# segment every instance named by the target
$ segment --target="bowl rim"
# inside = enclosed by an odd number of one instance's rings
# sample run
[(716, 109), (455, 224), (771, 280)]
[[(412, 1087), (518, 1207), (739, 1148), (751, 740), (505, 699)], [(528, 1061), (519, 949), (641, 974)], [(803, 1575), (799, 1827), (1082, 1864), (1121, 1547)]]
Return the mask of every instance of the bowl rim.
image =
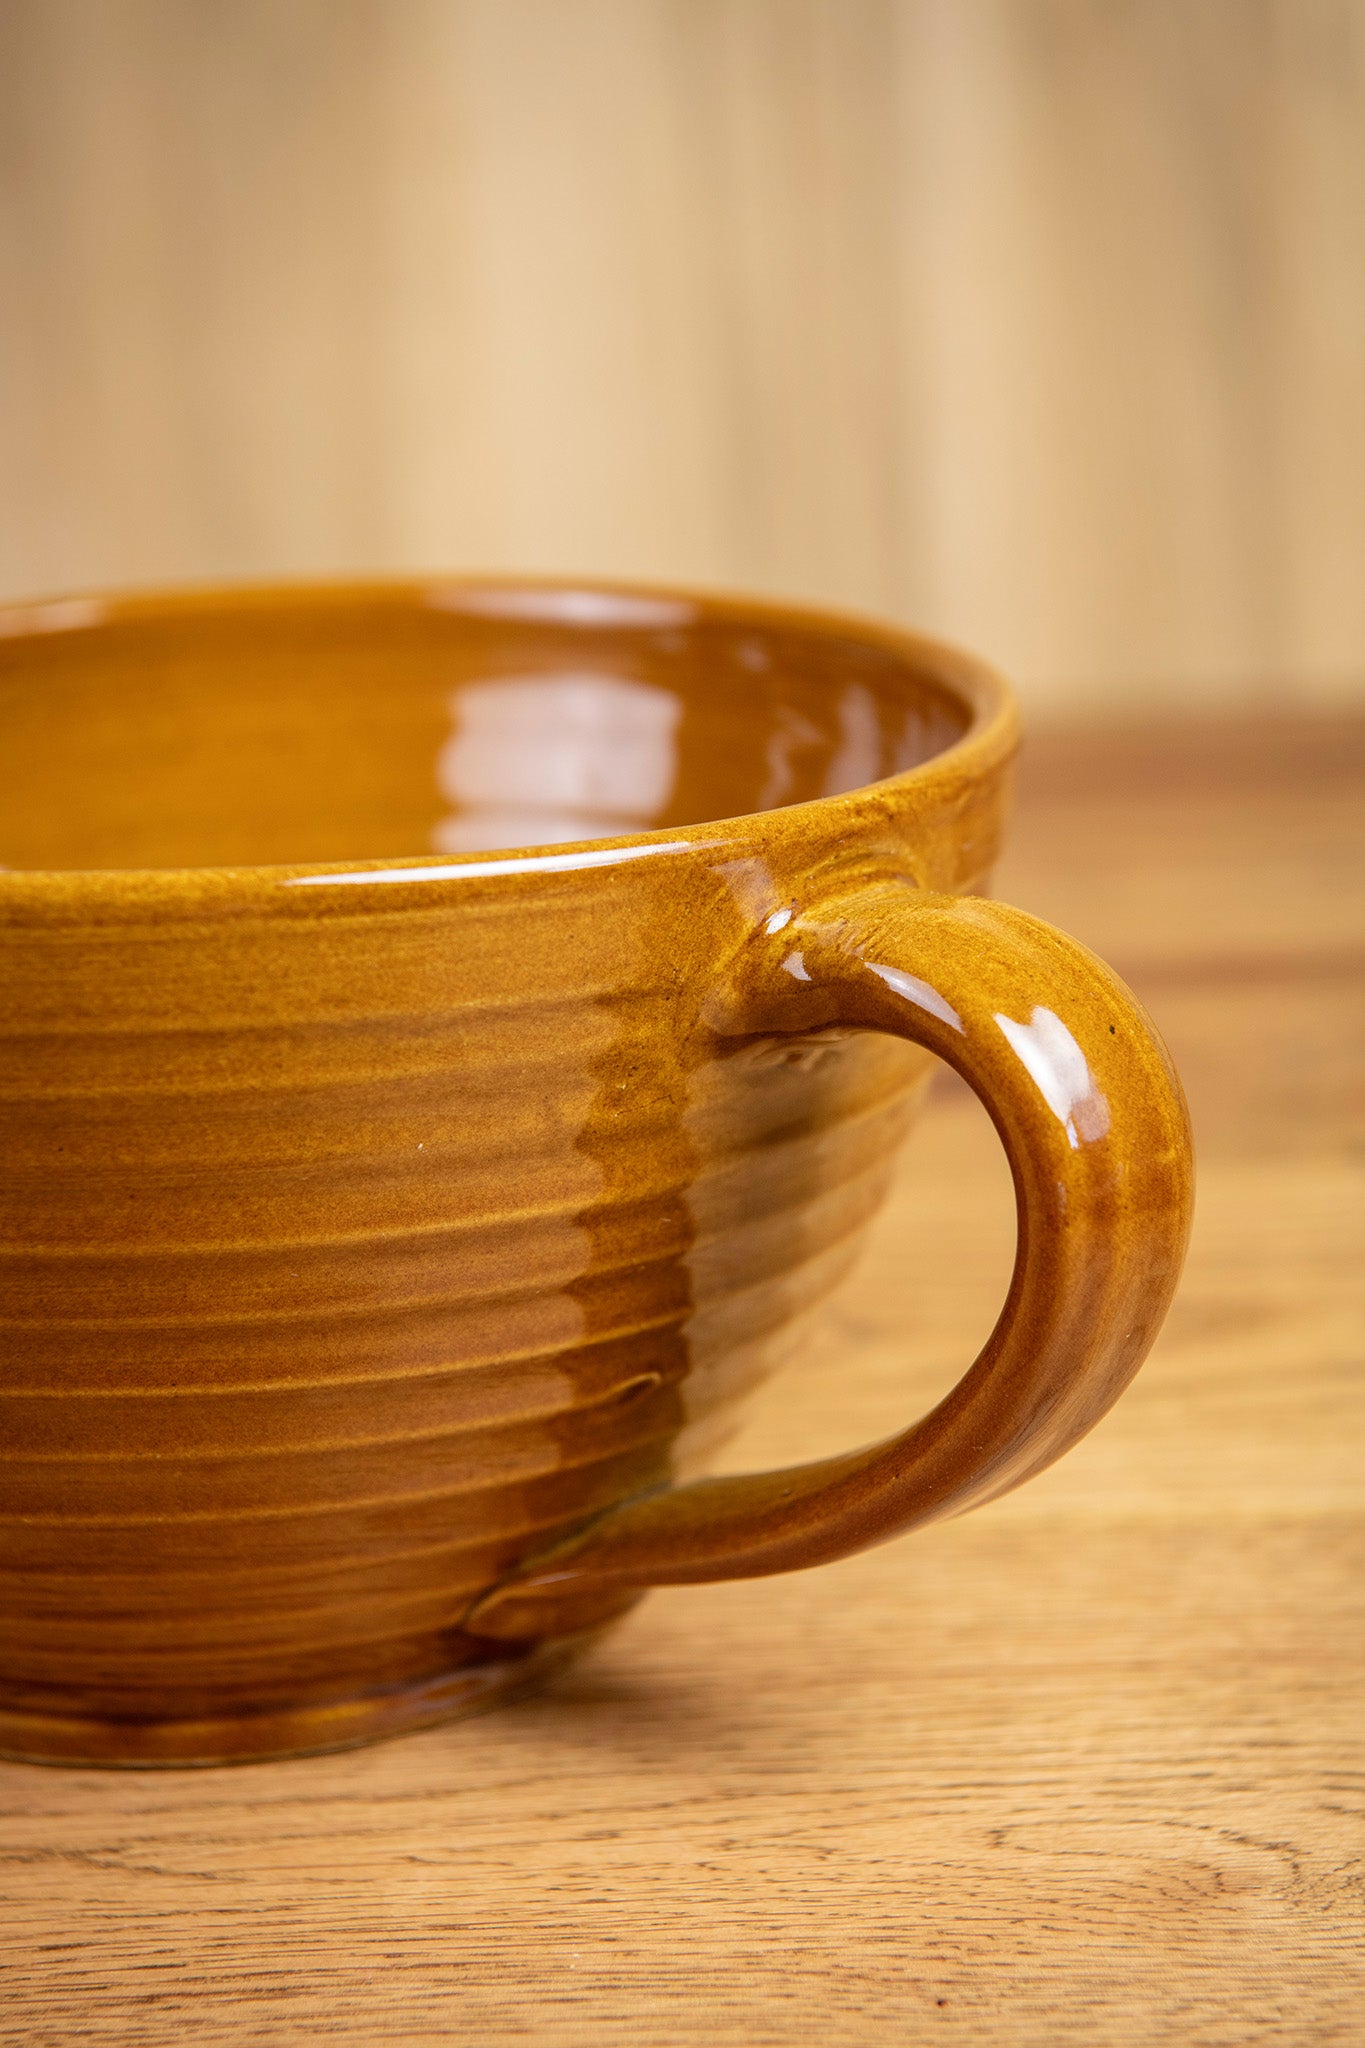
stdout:
[[(291, 863), (97, 868), (0, 868), (0, 919), (11, 910), (26, 924), (49, 908), (62, 919), (160, 906), (164, 909), (284, 908), (284, 887), (299, 910), (298, 884), (383, 881), (385, 909), (449, 897), (441, 882), (461, 878), (514, 888), (518, 879), (551, 870), (589, 869), (658, 852), (704, 851), (759, 839), (803, 837), (845, 812), (850, 826), (867, 808), (902, 811), (949, 800), (1007, 765), (1018, 747), (1020, 722), (1014, 690), (989, 662), (953, 643), (859, 611), (669, 582), (594, 576), (437, 571), (395, 576), (205, 582), (177, 586), (27, 599), (0, 604), (0, 644), (131, 622), (267, 611), (340, 613), (379, 606), (576, 625), (678, 628), (703, 620), (864, 641), (913, 666), (967, 714), (960, 736), (915, 766), (845, 791), (767, 809), (630, 833), (496, 850)], [(308, 889), (320, 910), (331, 891)]]

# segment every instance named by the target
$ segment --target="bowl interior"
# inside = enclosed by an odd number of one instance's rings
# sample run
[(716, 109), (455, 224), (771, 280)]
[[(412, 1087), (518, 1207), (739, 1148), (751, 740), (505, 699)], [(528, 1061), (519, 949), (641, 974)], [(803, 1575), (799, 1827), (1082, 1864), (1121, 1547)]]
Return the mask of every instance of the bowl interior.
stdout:
[(165, 868), (352, 861), (547, 845), (701, 823), (838, 793), (918, 765), (958, 739), (972, 721), (971, 705), (906, 644), (807, 616), (637, 593), (451, 585), (404, 589), (223, 594), (190, 599), (18, 608), (0, 639), (0, 866), (25, 869)]

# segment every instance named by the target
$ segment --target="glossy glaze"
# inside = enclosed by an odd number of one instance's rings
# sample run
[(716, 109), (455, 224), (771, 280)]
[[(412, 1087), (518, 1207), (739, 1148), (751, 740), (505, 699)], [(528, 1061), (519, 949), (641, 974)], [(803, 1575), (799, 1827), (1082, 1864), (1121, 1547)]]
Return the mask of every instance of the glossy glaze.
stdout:
[[(0, 1336), (0, 1748), (45, 1757), (172, 1763), (327, 1746), (427, 1720), (526, 1681), (656, 1584), (813, 1564), (1008, 1489), (1083, 1434), (1135, 1371), (1171, 1295), (1188, 1226), (1188, 1141), (1178, 1086), (1130, 995), (1079, 946), (1022, 914), (976, 900), (997, 849), (1015, 721), (1003, 688), (965, 656), (858, 622), (656, 593), (446, 584), (37, 607), (4, 616), (0, 725), (9, 796), (0, 830), (0, 1099), (7, 1157)], [(1011, 1157), (1021, 1204), (1021, 1257), (1000, 1327), (956, 1394), (900, 1440), (795, 1473), (692, 1484), (752, 1386), (853, 1256), (935, 1052), (957, 1064), (988, 1103)]]

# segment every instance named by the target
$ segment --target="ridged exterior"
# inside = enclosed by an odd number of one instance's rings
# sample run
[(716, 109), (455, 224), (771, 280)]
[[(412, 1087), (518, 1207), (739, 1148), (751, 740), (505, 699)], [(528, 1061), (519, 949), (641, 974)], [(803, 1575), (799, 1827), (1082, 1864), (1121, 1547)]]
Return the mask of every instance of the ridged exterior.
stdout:
[[(766, 915), (848, 859), (952, 889), (977, 883), (994, 851), (1003, 745), (899, 806), (878, 795), (674, 837), (655, 856), (582, 871), (331, 886), (279, 871), (0, 878), (0, 1748), (111, 1759), (244, 1754), (348, 1739), (476, 1695), (510, 1653), (461, 1630), (462, 1615), (510, 1566), (622, 1497), (701, 1466), (802, 1315), (844, 1270), (882, 1193), (928, 1055), (867, 1033), (765, 1042), (726, 1027), (725, 976)], [(160, 1745), (155, 1729), (202, 1722), (211, 1730)]]
[(647, 898), (633, 876), (615, 890), (567, 877), (519, 899), (450, 912), (121, 926), (98, 935), (11, 931), (6, 1075), (0, 1498), (0, 1703), (19, 1712), (176, 1719), (293, 1708), (429, 1678), (490, 1654), (458, 1629), (470, 1601), (518, 1559), (619, 1497), (700, 1462), (800, 1311), (838, 1277), (881, 1193), (922, 1055), (887, 1041), (855, 1036), (787, 1054), (761, 1044), (698, 1060)]

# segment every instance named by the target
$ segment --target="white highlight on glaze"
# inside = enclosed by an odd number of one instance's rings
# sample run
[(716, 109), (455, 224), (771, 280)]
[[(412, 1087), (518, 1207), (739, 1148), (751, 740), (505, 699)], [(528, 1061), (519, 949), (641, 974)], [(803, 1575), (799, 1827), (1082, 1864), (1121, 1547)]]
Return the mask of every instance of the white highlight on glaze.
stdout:
[(798, 951), (788, 956), (782, 964), (786, 972), (802, 982), (810, 983), (813, 979), (805, 966), (802, 954)]
[(432, 831), (433, 848), (443, 852), (480, 851), (569, 842), (651, 829), (665, 809), (676, 775), (675, 735), (682, 702), (673, 692), (608, 672), (565, 670), (489, 678), (452, 691), (449, 702), (452, 730), (436, 760), (436, 784), (454, 811)]
[(1110, 1129), (1110, 1112), (1106, 1097), (1098, 1090), (1081, 1048), (1061, 1019), (1052, 1010), (1036, 1005), (1027, 1025), (995, 1012), (994, 1020), (1038, 1087), (1048, 1107), (1065, 1128), (1072, 1149), (1103, 1137)]
[(75, 598), (0, 608), (0, 639), (85, 629), (105, 623), (109, 608), (101, 600), (90, 598)]
[(793, 792), (797, 781), (795, 759), (798, 753), (818, 749), (824, 744), (825, 735), (821, 728), (792, 706), (783, 704), (776, 708), (773, 727), (766, 744), (766, 775), (756, 807), (759, 811), (780, 807)]
[(358, 872), (317, 874), (286, 878), (283, 886), (313, 886), (387, 884), (421, 881), (457, 881), (507, 875), (576, 871), (607, 867), (652, 856), (693, 851), (689, 842), (663, 842), (619, 848), (596, 848), (558, 854), (533, 855), (497, 860), (450, 863), (434, 866), (414, 866)]
[(919, 978), (895, 968), (868, 962), (869, 969), (895, 992), (960, 1033), (965, 1031), (959, 1014), (933, 987)]
[(791, 906), (773, 912), (766, 922), (763, 929), (767, 935), (774, 935), (783, 929), (791, 922), (794, 912)]
[(696, 622), (697, 608), (686, 600), (631, 592), (585, 589), (466, 588), (434, 586), (426, 595), (431, 608), (490, 617), (601, 628), (642, 629), (676, 629)]
[(881, 769), (882, 746), (880, 724), (875, 701), (870, 690), (863, 684), (854, 682), (845, 685), (838, 702), (840, 742), (826, 769), (823, 790), (827, 797), (859, 788), (877, 779)]
[(760, 856), (748, 855), (719, 863), (712, 871), (730, 892), (746, 923), (756, 923), (774, 915), (780, 907), (780, 892), (764, 860)]

